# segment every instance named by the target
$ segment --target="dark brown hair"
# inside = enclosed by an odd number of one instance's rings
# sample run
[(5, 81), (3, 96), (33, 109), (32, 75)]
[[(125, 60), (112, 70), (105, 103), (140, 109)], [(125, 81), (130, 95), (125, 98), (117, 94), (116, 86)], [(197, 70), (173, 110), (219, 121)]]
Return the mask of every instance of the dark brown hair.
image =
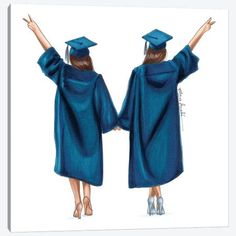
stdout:
[(146, 55), (144, 59), (143, 64), (151, 64), (158, 63), (164, 60), (166, 56), (167, 53), (166, 48), (160, 49), (161, 50), (157, 50), (150, 48), (149, 47), (146, 53)]
[(79, 58), (72, 55), (70, 55), (70, 61), (72, 65), (73, 66), (80, 69), (81, 70), (94, 70), (94, 69), (91, 57), (89, 55)]

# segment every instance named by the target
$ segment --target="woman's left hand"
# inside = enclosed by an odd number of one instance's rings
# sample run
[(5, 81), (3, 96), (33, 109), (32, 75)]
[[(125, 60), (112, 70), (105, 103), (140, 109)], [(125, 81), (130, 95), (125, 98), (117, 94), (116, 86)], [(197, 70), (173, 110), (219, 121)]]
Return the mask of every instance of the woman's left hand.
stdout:
[(36, 23), (32, 18), (30, 15), (28, 15), (29, 19), (23, 18), (23, 20), (27, 22), (28, 26), (28, 28), (32, 30), (37, 38), (44, 49), (45, 50), (49, 49), (48, 48), (52, 47), (48, 40), (46, 38), (41, 31), (39, 27)]

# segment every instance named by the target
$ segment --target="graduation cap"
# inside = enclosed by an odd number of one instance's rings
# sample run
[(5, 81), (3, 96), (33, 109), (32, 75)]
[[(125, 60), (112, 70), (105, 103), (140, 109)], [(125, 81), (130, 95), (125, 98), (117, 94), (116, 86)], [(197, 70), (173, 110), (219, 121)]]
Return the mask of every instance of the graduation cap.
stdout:
[(156, 50), (162, 49), (166, 47), (166, 43), (167, 41), (172, 39), (173, 37), (170, 35), (157, 29), (154, 30), (143, 36), (141, 37), (146, 40), (145, 45), (144, 54), (146, 54), (147, 48), (147, 40), (149, 43), (149, 47)]
[[(85, 56), (89, 55), (89, 49), (87, 48), (94, 46), (98, 44), (94, 42), (85, 37), (81, 37), (79, 38), (78, 38), (65, 42), (67, 44), (66, 53), (65, 57), (66, 57), (67, 62), (69, 62), (69, 55), (72, 55), (80, 58)], [(68, 46), (71, 46), (70, 50), (69, 52)]]

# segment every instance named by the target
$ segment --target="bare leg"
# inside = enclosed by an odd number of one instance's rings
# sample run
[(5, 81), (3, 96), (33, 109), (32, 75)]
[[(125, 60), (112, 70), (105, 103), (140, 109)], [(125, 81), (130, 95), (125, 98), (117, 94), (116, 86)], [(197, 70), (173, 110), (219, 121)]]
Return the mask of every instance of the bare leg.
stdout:
[(75, 203), (75, 209), (73, 215), (75, 217), (81, 218), (79, 217), (81, 217), (82, 207), (80, 193), (80, 181), (76, 179), (72, 178), (69, 178), (69, 180), (71, 187), (74, 197)]
[(150, 187), (152, 188), (149, 188), (149, 197), (154, 197), (156, 194), (154, 187)]
[(91, 189), (90, 184), (86, 183), (87, 182), (82, 182), (83, 184), (83, 190), (84, 196), (83, 201), (85, 213), (85, 215), (92, 215), (93, 213), (91, 202), (90, 200), (91, 196)]
[(79, 204), (77, 203), (81, 202), (80, 191), (80, 181), (76, 179), (72, 178), (69, 178), (69, 181), (71, 186), (75, 201), (75, 204)]
[(161, 195), (161, 190), (160, 186), (156, 186), (151, 188), (154, 190), (152, 191), (156, 193), (154, 194), (158, 197), (162, 196)]
[(87, 182), (82, 182), (83, 186), (83, 188), (84, 198), (85, 196), (88, 197), (90, 200), (91, 194), (91, 189), (90, 184), (86, 183)]

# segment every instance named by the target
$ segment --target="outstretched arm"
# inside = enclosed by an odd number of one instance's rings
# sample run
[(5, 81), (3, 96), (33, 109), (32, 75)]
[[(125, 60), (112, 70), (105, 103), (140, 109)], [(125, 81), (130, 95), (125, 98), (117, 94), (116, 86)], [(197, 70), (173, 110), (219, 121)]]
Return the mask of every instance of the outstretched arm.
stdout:
[(31, 17), (32, 16), (28, 15), (29, 17), (29, 19), (23, 18), (23, 20), (27, 22), (28, 26), (28, 28), (32, 30), (39, 41), (44, 50), (46, 50), (51, 47), (52, 47), (48, 40), (46, 38), (43, 34), (39, 27), (36, 23)]
[(205, 33), (211, 29), (211, 27), (215, 22), (216, 21), (212, 21), (212, 18), (209, 18), (200, 28), (191, 40), (190, 39), (189, 45), (192, 51), (197, 44), (201, 38), (204, 34)]

